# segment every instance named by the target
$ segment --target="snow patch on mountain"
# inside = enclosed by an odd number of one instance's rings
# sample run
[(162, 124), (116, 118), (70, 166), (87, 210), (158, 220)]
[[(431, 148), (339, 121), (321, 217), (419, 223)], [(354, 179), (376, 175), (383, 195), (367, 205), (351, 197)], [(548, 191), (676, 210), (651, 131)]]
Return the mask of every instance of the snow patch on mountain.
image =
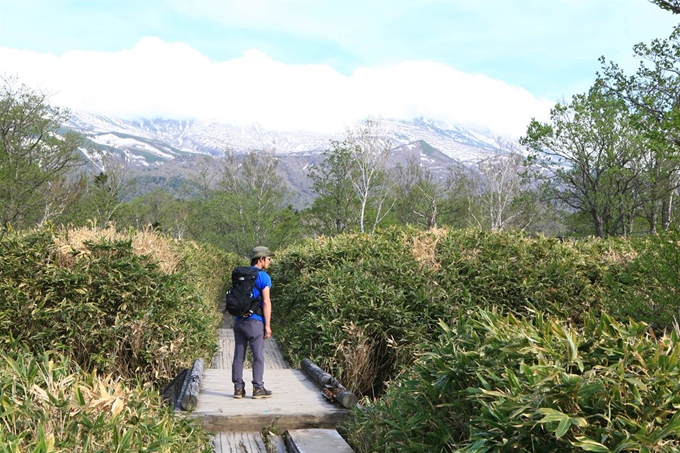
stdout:
[[(333, 134), (324, 134), (302, 130), (284, 132), (265, 129), (260, 124), (240, 125), (188, 120), (156, 119), (143, 119), (132, 121), (73, 111), (71, 119), (66, 126), (79, 132), (96, 144), (120, 150), (140, 163), (151, 164), (169, 160), (184, 154), (204, 154), (221, 157), (228, 149), (238, 153), (264, 149), (283, 154), (319, 153), (329, 148), (331, 140), (342, 140), (345, 134), (343, 130)], [(383, 132), (395, 148), (423, 141), (455, 161), (472, 164), (500, 150), (495, 136), (454, 125), (441, 124), (425, 118), (419, 118), (411, 121), (381, 119)]]

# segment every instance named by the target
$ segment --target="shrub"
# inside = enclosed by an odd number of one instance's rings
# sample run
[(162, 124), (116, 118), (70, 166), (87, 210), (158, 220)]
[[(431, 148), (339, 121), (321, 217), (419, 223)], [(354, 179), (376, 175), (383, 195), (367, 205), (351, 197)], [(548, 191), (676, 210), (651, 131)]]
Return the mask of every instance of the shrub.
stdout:
[(609, 309), (616, 317), (624, 319), (629, 317), (649, 323), (658, 332), (670, 329), (678, 318), (680, 305), (680, 230), (671, 230), (663, 233), (633, 239), (632, 243), (636, 252), (630, 256), (628, 264), (618, 272), (611, 274), (607, 300)]
[(556, 238), (530, 237), (520, 232), (501, 232), (470, 230), (453, 230), (442, 237), (437, 246), (437, 258), (441, 270), (436, 277), (450, 300), (468, 306), (502, 307), (519, 314), (528, 306), (543, 311), (558, 311), (577, 321), (584, 312), (602, 310), (608, 275), (625, 261), (621, 258), (631, 248), (624, 240), (602, 240), (597, 238), (564, 242)]
[(619, 323), (608, 316), (585, 315), (583, 326), (577, 328), (562, 320), (545, 318), (537, 313), (533, 319), (520, 319), (511, 314), (503, 316), (497, 310), (479, 310), (465, 312), (453, 327), (441, 322), (442, 335), (431, 351), (423, 355), (407, 375), (389, 387), (387, 394), (364, 411), (355, 409), (344, 431), (358, 452), (385, 451), (433, 452), (438, 451), (474, 452), (503, 451), (548, 452), (592, 451), (599, 452), (638, 451), (671, 452), (680, 449), (680, 419), (676, 409), (680, 399), (680, 335), (675, 331), (658, 341), (649, 335), (648, 325), (639, 322)]
[(372, 395), (380, 393), (383, 384), (396, 376), (401, 366), (411, 363), (425, 342), (437, 340), (437, 319), (448, 321), (458, 316), (459, 309), (469, 307), (497, 307), (522, 315), (534, 316), (525, 308), (562, 314), (577, 323), (586, 312), (602, 310), (609, 275), (625, 265), (625, 257), (631, 247), (624, 241), (594, 240), (567, 242), (541, 237), (530, 238), (519, 232), (491, 232), (439, 229), (425, 232), (414, 229), (394, 227), (372, 235), (345, 235), (308, 241), (286, 250), (278, 257), (273, 268), (275, 304), (273, 314), (276, 333), (293, 364), (307, 357), (341, 380), (345, 386), (361, 394)]
[[(411, 360), (421, 339), (431, 328), (431, 311), (440, 297), (438, 286), (432, 283), (432, 268), (414, 255), (413, 239), (415, 230), (390, 229), (379, 235), (346, 235), (306, 242), (288, 249), (278, 256), (272, 269), (274, 298), (273, 321), (276, 336), (286, 348), (289, 357), (294, 364), (307, 357), (337, 377), (351, 390), (364, 394), (380, 393), (383, 382), (392, 378), (401, 365)], [(419, 233), (423, 236), (435, 233)]]
[(140, 386), (128, 387), (120, 381), (109, 376), (97, 376), (93, 373), (86, 373), (68, 359), (51, 353), (35, 356), (27, 353), (7, 354), (0, 351), (0, 452), (54, 452), (168, 452), (188, 451), (209, 453), (213, 451), (208, 435), (201, 428), (197, 419), (174, 416), (172, 410), (162, 405), (157, 392)]
[[(197, 245), (183, 245), (150, 231), (121, 233), (110, 230), (59, 230), (45, 228), (25, 232), (7, 233), (0, 239), (0, 336), (10, 348), (27, 349), (34, 352), (57, 350), (73, 359), (86, 370), (113, 374), (132, 381), (162, 383), (172, 378), (180, 368), (187, 367), (198, 357), (211, 358), (216, 348), (216, 329), (222, 319), (216, 309), (216, 296), (224, 287), (223, 277), (201, 277), (213, 274), (197, 268), (197, 263), (219, 269), (219, 262), (228, 262), (229, 258), (204, 249)], [(192, 246), (195, 250), (192, 255), (185, 251)]]

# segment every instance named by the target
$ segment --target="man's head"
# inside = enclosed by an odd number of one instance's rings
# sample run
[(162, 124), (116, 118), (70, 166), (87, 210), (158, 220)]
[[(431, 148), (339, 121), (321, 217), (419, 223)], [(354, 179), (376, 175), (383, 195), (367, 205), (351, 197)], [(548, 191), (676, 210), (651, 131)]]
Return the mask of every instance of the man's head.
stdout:
[(275, 254), (266, 247), (262, 246), (258, 246), (253, 248), (250, 255), (251, 266), (256, 266), (262, 269), (266, 269), (271, 262), (271, 258)]

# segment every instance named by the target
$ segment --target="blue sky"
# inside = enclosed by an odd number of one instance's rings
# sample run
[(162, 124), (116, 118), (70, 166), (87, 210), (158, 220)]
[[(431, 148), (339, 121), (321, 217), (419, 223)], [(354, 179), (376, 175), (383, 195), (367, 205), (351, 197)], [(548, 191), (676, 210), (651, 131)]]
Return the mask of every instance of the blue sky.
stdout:
[(446, 122), (489, 128), (503, 135), (521, 135), (530, 117), (545, 118), (551, 105), (591, 86), (602, 55), (632, 72), (637, 64), (632, 57), (633, 44), (667, 37), (680, 19), (644, 0), (261, 0), (115, 0), (0, 0), (0, 75), (15, 75), (27, 85), (53, 93), (52, 103), (126, 117), (167, 116), (261, 123), (279, 129), (333, 129), (369, 115), (396, 118), (426, 116)]

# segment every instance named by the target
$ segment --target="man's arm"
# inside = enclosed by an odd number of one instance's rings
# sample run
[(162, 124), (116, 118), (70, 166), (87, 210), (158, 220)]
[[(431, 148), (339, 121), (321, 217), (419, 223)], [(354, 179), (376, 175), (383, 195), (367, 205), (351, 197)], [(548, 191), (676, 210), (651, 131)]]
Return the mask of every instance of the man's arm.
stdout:
[(265, 332), (264, 339), (269, 338), (272, 334), (270, 321), (271, 319), (271, 306), (270, 293), (270, 289), (267, 285), (262, 291), (263, 305), (263, 311), (265, 326)]

